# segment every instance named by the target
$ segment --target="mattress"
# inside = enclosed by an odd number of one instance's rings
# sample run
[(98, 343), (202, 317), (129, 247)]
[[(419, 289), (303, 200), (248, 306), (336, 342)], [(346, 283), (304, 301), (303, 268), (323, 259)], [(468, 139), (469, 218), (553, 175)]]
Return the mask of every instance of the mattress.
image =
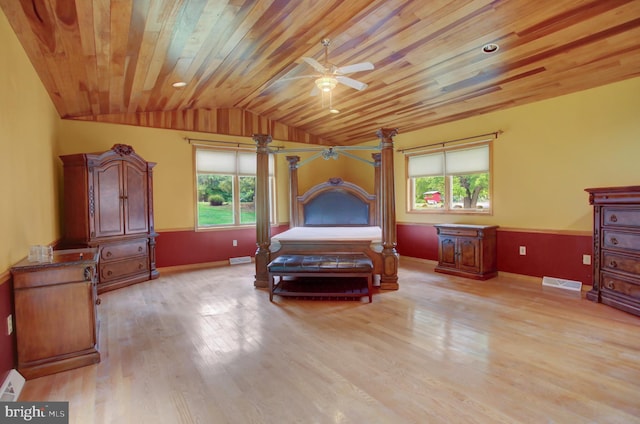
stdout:
[(356, 227), (295, 227), (271, 237), (272, 242), (301, 241), (369, 241), (375, 244), (381, 243), (382, 236), (380, 227), (376, 226), (360, 226)]

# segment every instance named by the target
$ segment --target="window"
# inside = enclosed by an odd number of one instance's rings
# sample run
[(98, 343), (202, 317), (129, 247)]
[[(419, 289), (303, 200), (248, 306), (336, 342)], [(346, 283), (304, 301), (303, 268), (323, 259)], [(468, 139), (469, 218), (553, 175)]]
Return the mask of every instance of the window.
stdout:
[[(256, 224), (255, 198), (256, 176), (256, 155), (255, 151), (227, 150), (200, 147), (196, 147), (195, 153), (197, 189), (197, 227), (202, 228), (218, 226), (251, 225)], [(269, 156), (269, 188), (270, 210), (271, 220), (275, 218), (274, 201), (275, 186), (273, 175), (273, 156)]]
[(487, 213), (491, 212), (490, 173), (490, 142), (471, 146), (443, 147), (424, 153), (407, 156), (407, 168), (409, 193), (409, 211)]

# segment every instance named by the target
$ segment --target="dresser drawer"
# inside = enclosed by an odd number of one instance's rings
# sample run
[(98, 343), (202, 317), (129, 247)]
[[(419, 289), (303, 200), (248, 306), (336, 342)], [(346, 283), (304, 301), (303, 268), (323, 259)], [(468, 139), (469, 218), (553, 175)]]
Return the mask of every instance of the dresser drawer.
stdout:
[(640, 252), (640, 233), (630, 233), (613, 230), (602, 230), (602, 248), (609, 249), (614, 249), (634, 251)]
[(142, 256), (131, 259), (118, 261), (100, 263), (99, 267), (100, 277), (100, 283), (103, 283), (129, 276), (149, 272), (149, 262), (148, 257)]
[(601, 290), (604, 292), (608, 291), (618, 293), (628, 297), (640, 300), (640, 281), (635, 281), (632, 279), (627, 279), (604, 272), (601, 272)]
[(106, 262), (123, 259), (135, 256), (143, 255), (147, 255), (148, 239), (143, 239), (130, 242), (111, 244), (106, 244), (101, 246), (100, 259), (101, 262)]
[(610, 207), (603, 207), (601, 216), (603, 226), (616, 227), (635, 227), (640, 229), (640, 208), (632, 208)]
[(13, 278), (14, 289), (20, 289), (38, 287), (66, 283), (75, 282), (92, 281), (95, 273), (95, 265), (77, 265), (75, 266), (56, 267), (54, 266), (34, 272), (15, 272)]
[(638, 275), (640, 278), (640, 257), (629, 256), (610, 251), (602, 250), (601, 270), (619, 271)]

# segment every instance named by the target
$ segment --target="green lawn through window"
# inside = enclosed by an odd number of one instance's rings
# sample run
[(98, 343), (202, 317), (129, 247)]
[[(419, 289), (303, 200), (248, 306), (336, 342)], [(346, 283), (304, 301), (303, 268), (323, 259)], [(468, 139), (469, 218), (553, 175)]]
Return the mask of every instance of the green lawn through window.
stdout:
[[(234, 225), (232, 205), (212, 206), (207, 202), (198, 202), (198, 225), (202, 227), (204, 226), (225, 225)], [(252, 204), (243, 204), (241, 208), (241, 223), (246, 224), (251, 224), (255, 223), (255, 210)]]

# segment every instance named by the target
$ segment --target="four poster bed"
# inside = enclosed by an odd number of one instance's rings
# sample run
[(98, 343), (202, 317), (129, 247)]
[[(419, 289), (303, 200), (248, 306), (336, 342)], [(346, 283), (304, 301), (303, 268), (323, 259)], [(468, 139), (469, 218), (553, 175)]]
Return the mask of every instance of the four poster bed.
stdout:
[(370, 194), (358, 186), (338, 178), (332, 178), (327, 182), (315, 186), (302, 195), (298, 193), (297, 169), (300, 157), (287, 155), (290, 173), (290, 229), (271, 238), (267, 189), (269, 143), (272, 137), (265, 135), (254, 135), (257, 146), (256, 227), (257, 231), (256, 272), (255, 287), (270, 287), (269, 263), (282, 256), (315, 255), (365, 255), (371, 260), (372, 272), (379, 281), (380, 289), (394, 290), (398, 288), (397, 276), (398, 258), (396, 243), (395, 203), (393, 173), (393, 137), (397, 132), (393, 129), (381, 129), (376, 133), (381, 140), (380, 153), (373, 154), (375, 174), (375, 194)]

